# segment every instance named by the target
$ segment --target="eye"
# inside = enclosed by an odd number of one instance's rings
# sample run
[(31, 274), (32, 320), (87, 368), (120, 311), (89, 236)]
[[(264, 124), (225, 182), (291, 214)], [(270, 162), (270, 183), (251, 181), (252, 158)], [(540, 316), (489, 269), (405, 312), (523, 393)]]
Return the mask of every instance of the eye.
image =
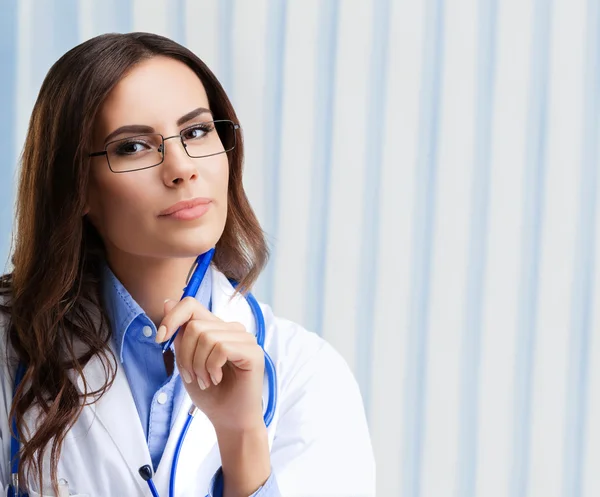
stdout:
[(185, 140), (196, 140), (202, 138), (209, 133), (215, 129), (213, 123), (206, 123), (202, 123), (189, 127), (182, 131), (182, 135)]
[(151, 148), (149, 144), (141, 140), (130, 141), (126, 141), (119, 143), (114, 152), (119, 155), (134, 155), (138, 153), (142, 152)]

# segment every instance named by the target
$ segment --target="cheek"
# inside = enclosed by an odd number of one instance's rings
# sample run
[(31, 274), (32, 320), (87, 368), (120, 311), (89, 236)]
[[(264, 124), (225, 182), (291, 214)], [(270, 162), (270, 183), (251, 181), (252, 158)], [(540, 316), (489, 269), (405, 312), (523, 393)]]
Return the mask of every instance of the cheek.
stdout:
[(96, 193), (94, 197), (94, 202), (91, 206), (90, 218), (102, 236), (113, 244), (118, 246), (142, 231), (151, 216), (147, 206), (151, 206), (151, 197), (148, 189), (140, 188), (139, 185), (144, 183), (143, 178), (137, 178), (133, 175), (124, 175), (96, 181)]
[(217, 166), (214, 170), (214, 175), (212, 179), (212, 183), (214, 184), (220, 195), (225, 195), (226, 197), (228, 187), (229, 175), (229, 163), (227, 158), (224, 154), (223, 156), (219, 156), (220, 160)]
[(221, 160), (210, 169), (210, 176), (207, 180), (211, 186), (211, 195), (215, 200), (223, 216), (226, 216), (228, 196), (229, 180), (229, 165), (227, 157), (220, 157)]
[(229, 183), (229, 164), (227, 160), (223, 167), (222, 173), (220, 179), (220, 189), (222, 198), (223, 210), (224, 211), (223, 216), (223, 229), (227, 216), (228, 205)]

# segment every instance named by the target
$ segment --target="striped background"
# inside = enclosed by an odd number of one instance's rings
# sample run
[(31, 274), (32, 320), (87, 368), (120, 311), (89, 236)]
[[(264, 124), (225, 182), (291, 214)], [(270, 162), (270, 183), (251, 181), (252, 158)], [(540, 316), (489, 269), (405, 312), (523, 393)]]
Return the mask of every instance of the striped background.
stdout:
[(598, 158), (600, 138), (600, 5), (598, 0), (187, 0), (0, 0), (0, 215), (0, 260), (8, 258), (16, 158), (23, 142), (28, 117), (42, 79), (52, 62), (71, 46), (102, 32), (141, 30), (166, 34), (189, 46), (217, 73), (237, 108), (247, 141), (246, 188), (274, 247), (272, 263), (262, 277), (256, 293), (279, 313), (321, 333), (345, 356), (355, 372), (365, 397), (377, 459), (379, 496), (590, 497), (600, 495), (600, 341), (597, 334), (600, 304), (600, 267), (596, 263)]

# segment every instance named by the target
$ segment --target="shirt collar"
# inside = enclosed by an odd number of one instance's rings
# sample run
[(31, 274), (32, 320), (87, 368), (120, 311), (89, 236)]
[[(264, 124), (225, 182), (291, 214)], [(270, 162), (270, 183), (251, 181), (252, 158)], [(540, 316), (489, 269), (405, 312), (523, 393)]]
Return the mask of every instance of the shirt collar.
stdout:
[[(154, 327), (154, 325), (143, 310), (116, 276), (106, 262), (104, 264), (103, 270), (102, 285), (103, 299), (108, 318), (110, 322), (113, 334), (112, 338), (117, 349), (121, 362), (123, 361), (123, 347), (126, 334), (133, 322), (140, 316), (144, 317), (148, 325)], [(196, 297), (204, 305), (209, 309), (210, 305), (212, 286), (211, 270), (208, 270), (197, 292)]]

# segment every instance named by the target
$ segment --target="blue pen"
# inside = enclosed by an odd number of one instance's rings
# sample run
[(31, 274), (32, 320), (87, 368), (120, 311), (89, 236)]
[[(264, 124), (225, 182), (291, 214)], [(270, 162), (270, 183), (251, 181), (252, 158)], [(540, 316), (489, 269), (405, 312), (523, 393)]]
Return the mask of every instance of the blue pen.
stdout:
[[(207, 271), (215, 251), (215, 249), (213, 248), (205, 253), (198, 256), (195, 262), (196, 267), (184, 290), (181, 300), (189, 296), (195, 297)], [(179, 327), (170, 339), (163, 343), (163, 353), (169, 350), (180, 328)]]

